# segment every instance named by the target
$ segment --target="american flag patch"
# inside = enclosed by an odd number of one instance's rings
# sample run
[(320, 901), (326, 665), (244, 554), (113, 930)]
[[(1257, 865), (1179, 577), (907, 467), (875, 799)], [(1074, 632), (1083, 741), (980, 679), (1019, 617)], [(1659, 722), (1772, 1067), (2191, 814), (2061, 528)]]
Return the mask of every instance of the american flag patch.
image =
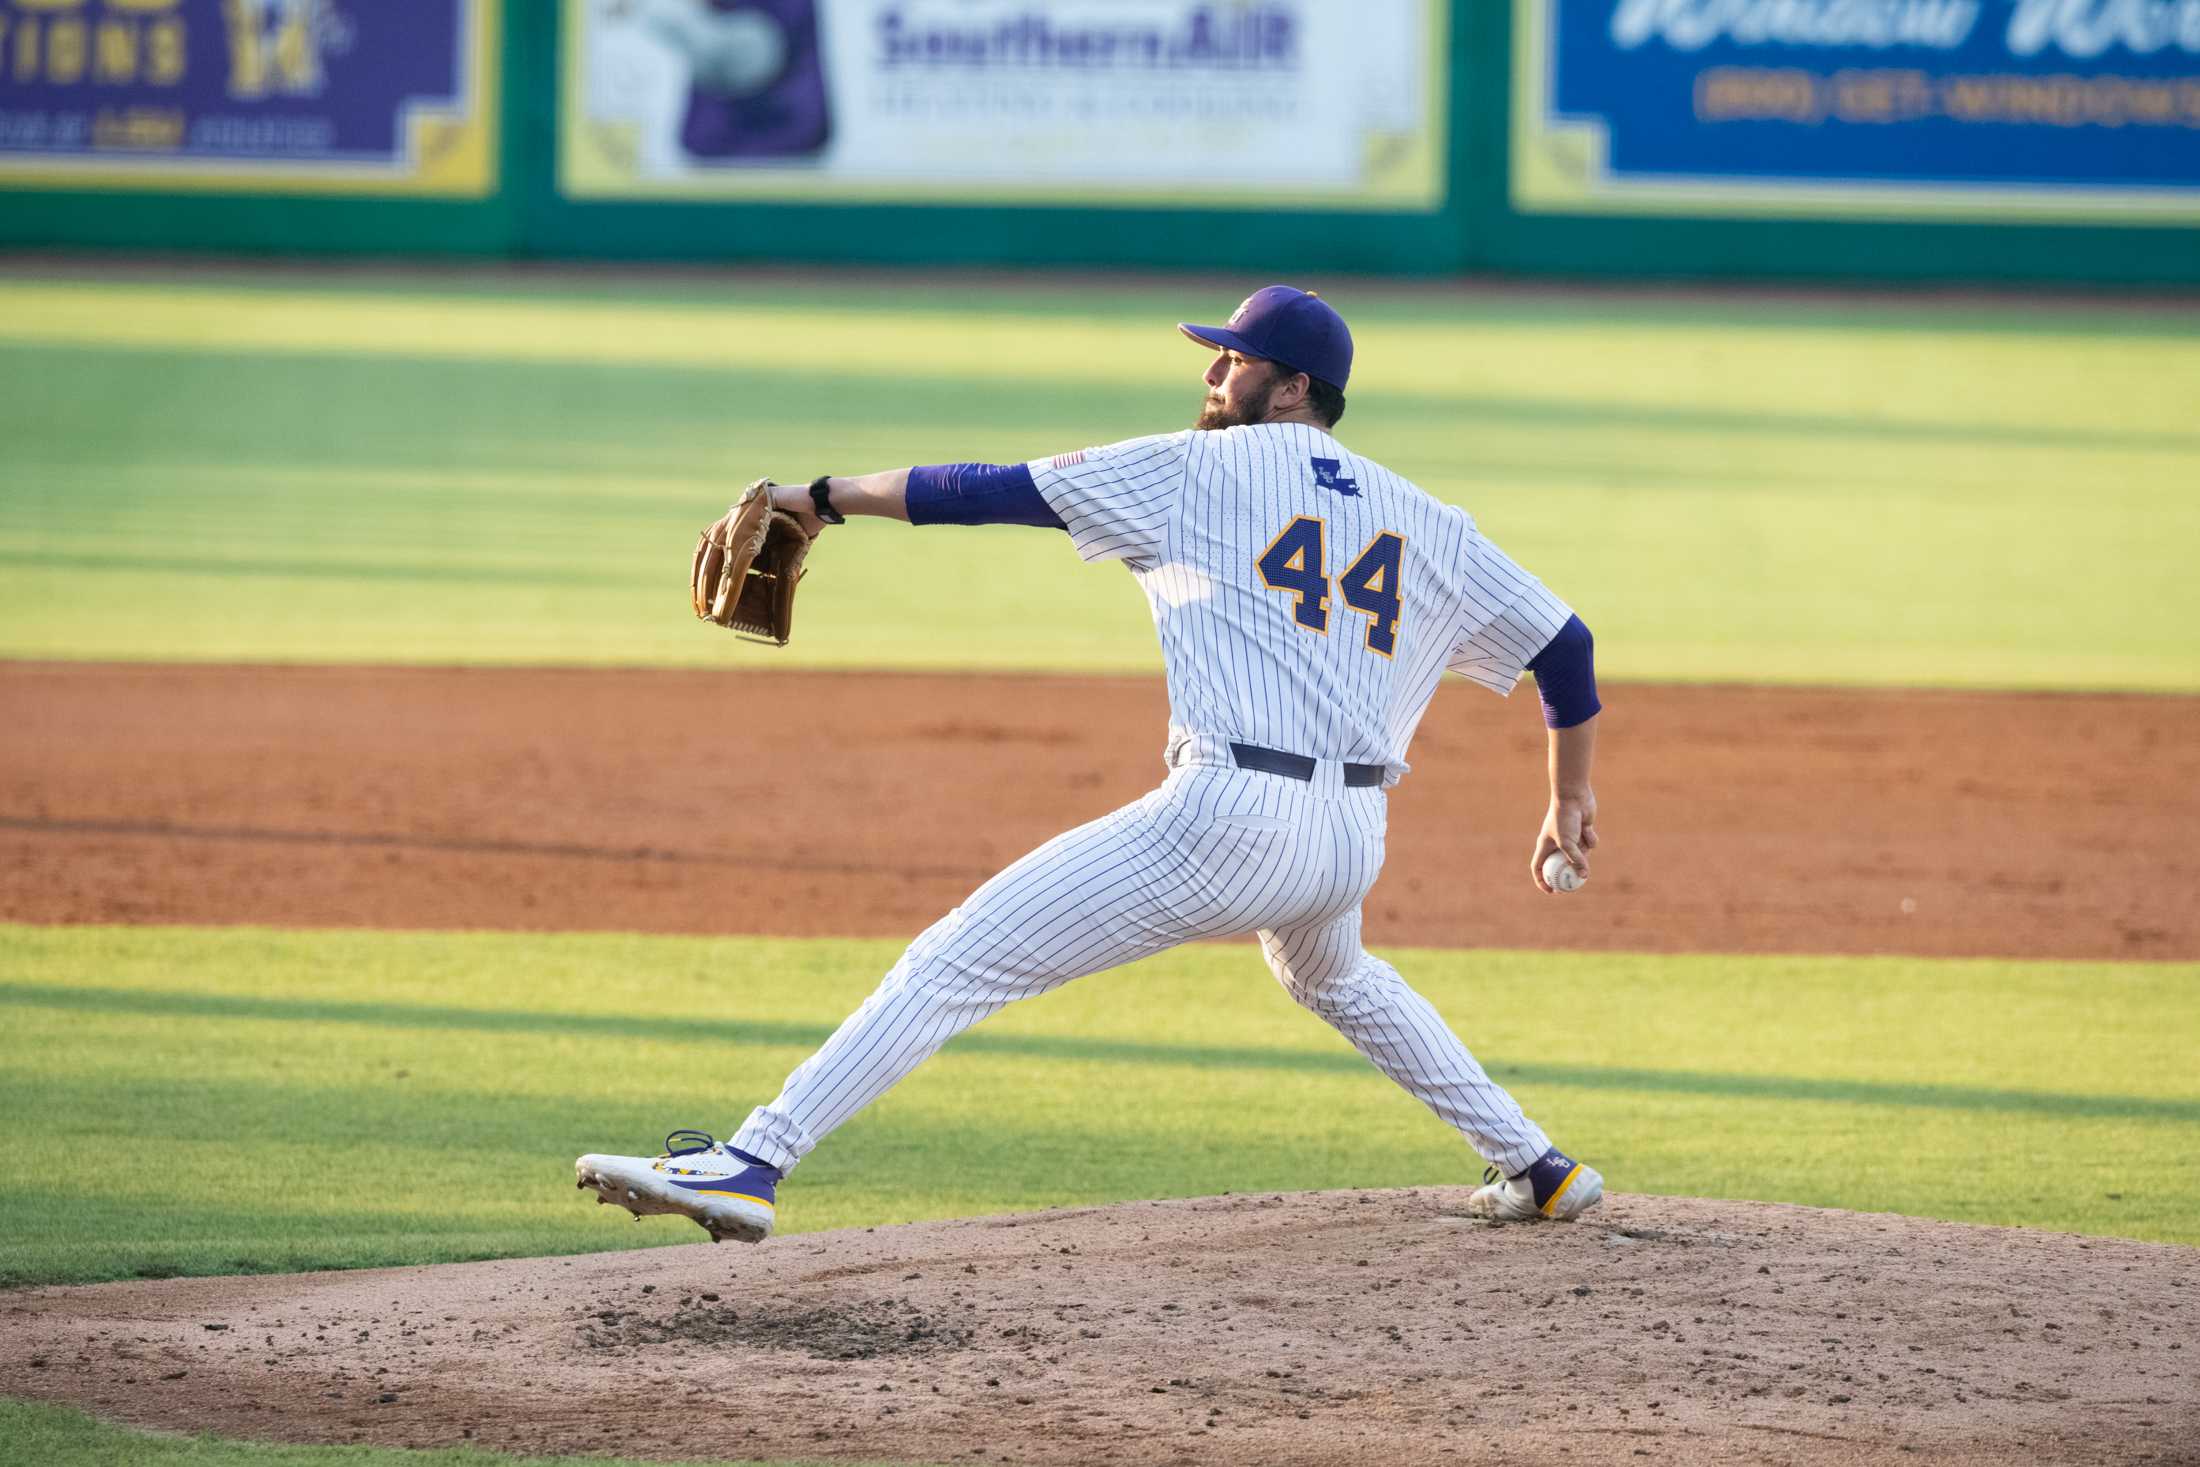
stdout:
[(1052, 467), (1058, 470), (1068, 468), (1083, 462), (1086, 454), (1083, 450), (1056, 455), (1051, 461)]

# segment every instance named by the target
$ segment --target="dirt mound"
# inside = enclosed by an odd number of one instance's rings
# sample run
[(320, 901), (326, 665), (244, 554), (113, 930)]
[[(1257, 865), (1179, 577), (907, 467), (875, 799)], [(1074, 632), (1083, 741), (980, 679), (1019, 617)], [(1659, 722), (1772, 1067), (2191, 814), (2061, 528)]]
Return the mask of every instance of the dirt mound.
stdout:
[(1465, 1217), (1463, 1188), (1228, 1197), (798, 1236), (768, 1242), (342, 1274), (170, 1281), (28, 1291), (0, 1299), (0, 1393), (72, 1402), (125, 1422), (297, 1441), (429, 1445), (459, 1442), (545, 1453), (1067, 1464), (1533, 1461), (1729, 1463), (2191, 1463), (2200, 1426), (2200, 1250), (1771, 1205), (1614, 1196), (1580, 1224), (1498, 1228)]

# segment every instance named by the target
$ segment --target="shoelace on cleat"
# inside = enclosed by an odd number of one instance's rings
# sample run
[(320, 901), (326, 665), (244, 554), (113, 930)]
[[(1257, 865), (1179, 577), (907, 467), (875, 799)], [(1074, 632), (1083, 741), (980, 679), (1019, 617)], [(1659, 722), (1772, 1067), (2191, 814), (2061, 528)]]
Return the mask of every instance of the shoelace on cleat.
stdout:
[(695, 1154), (712, 1150), (719, 1144), (708, 1132), (692, 1129), (681, 1129), (668, 1134), (665, 1140), (666, 1149), (662, 1155), (668, 1158)]

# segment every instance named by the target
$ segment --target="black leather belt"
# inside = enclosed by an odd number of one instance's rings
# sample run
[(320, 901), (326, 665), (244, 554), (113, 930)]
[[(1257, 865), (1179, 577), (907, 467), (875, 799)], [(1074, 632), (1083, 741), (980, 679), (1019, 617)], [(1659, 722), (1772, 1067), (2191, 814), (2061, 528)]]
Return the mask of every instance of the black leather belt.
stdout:
[[(1318, 766), (1315, 758), (1234, 742), (1229, 745), (1235, 764), (1242, 769), (1276, 774), (1310, 783)], [(1347, 787), (1372, 787), (1383, 784), (1384, 766), (1344, 763), (1343, 782)]]

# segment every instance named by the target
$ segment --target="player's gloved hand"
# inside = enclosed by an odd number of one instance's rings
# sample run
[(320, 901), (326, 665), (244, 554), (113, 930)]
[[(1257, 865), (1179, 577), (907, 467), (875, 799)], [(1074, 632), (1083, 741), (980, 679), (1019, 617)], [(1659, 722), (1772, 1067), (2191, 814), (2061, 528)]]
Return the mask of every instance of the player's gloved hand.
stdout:
[(1589, 873), (1588, 851), (1597, 846), (1596, 803), (1593, 791), (1585, 786), (1580, 793), (1554, 796), (1545, 818), (1531, 858), (1531, 879), (1540, 891), (1550, 895), (1554, 890), (1544, 878), (1542, 870), (1545, 859), (1554, 851), (1562, 852), (1570, 865), (1585, 879)]
[(785, 645), (790, 638), (793, 603), (814, 534), (802, 524), (802, 516), (775, 508), (774, 484), (760, 479), (749, 486), (740, 502), (700, 534), (690, 570), (691, 600), (696, 616), (755, 639)]

